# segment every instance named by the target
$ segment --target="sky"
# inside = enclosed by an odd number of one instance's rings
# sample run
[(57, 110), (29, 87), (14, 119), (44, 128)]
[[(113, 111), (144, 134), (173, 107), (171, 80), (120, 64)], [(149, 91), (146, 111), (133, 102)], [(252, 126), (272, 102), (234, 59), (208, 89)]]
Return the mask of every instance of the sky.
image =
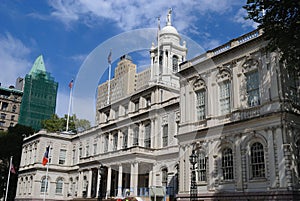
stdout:
[[(0, 6), (0, 82), (3, 87), (14, 85), (17, 77), (24, 77), (30, 70), (35, 60), (39, 55), (43, 55), (46, 69), (55, 79), (59, 83), (57, 101), (56, 113), (60, 116), (68, 113), (68, 106), (70, 90), (68, 86), (70, 81), (74, 79), (76, 88), (76, 78), (87, 58), (97, 47), (99, 48), (108, 41), (118, 35), (138, 29), (157, 28), (157, 17), (161, 17), (161, 27), (165, 26), (168, 9), (172, 7), (172, 24), (180, 34), (187, 36), (198, 44), (206, 51), (214, 48), (255, 29), (258, 25), (249, 20), (245, 20), (246, 11), (241, 7), (246, 4), (246, 0), (175, 0), (171, 1), (159, 0), (110, 0), (53, 0), (49, 1), (31, 0), (2, 0)], [(133, 60), (141, 70), (147, 64), (148, 58), (147, 51), (133, 54)], [(106, 72), (108, 66), (95, 64), (93, 68)], [(101, 59), (107, 59), (107, 54), (102, 52)], [(113, 68), (117, 62), (117, 57), (114, 57)], [(106, 75), (98, 74), (99, 80)], [(96, 91), (97, 86), (90, 86)]]

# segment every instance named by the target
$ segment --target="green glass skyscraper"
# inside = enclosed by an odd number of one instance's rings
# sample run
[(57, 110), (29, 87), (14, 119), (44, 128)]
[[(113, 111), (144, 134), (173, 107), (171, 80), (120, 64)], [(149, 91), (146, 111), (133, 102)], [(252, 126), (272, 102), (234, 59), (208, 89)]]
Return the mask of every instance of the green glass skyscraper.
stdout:
[(54, 81), (54, 78), (50, 76), (50, 72), (46, 72), (42, 54), (35, 61), (29, 73), (25, 76), (24, 91), (20, 110), (19, 123), (23, 125), (30, 126), (36, 130), (41, 130), (41, 124), (42, 120), (49, 119), (55, 113), (57, 92), (58, 87), (58, 83)]

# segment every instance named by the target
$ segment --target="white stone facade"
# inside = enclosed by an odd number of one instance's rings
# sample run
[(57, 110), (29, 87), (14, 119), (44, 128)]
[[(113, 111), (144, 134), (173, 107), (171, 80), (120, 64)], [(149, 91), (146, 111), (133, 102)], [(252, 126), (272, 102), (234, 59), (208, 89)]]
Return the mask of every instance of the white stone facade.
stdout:
[[(46, 146), (51, 145), (48, 180), (49, 186), (45, 195), (47, 200), (96, 199), (99, 195), (103, 198), (129, 195), (138, 196), (148, 199), (150, 188), (154, 186), (164, 187), (167, 191), (167, 199), (189, 200), (191, 193), (191, 168), (190, 157), (193, 152), (196, 156), (195, 171), (196, 200), (299, 200), (300, 138), (299, 75), (286, 70), (279, 62), (279, 53), (268, 53), (261, 31), (256, 30), (195, 58), (185, 62), (187, 48), (183, 42), (181, 46), (180, 37), (170, 21), (160, 32), (159, 46), (150, 49), (151, 67), (140, 75), (146, 79), (150, 75), (149, 83), (107, 104), (97, 104), (98, 125), (90, 130), (74, 135), (40, 132), (24, 139), (22, 158), (16, 200), (41, 200), (44, 196), (43, 180), (46, 176), (46, 166), (42, 166), (41, 162)], [(106, 101), (103, 97), (98, 103)]]
[[(288, 72), (279, 62), (279, 54), (266, 52), (266, 42), (262, 39), (261, 32), (256, 30), (191, 60), (181, 65), (180, 94), (180, 107), (181, 117), (178, 138), (180, 147), (179, 158), (179, 187), (178, 200), (189, 200), (191, 191), (197, 188), (197, 198), (201, 200), (299, 200), (299, 178), (299, 136), (300, 132), (299, 103), (299, 75), (294, 77), (294, 72)], [(196, 155), (195, 173), (196, 179), (194, 188), (191, 180), (192, 168), (190, 157), (193, 151)]]

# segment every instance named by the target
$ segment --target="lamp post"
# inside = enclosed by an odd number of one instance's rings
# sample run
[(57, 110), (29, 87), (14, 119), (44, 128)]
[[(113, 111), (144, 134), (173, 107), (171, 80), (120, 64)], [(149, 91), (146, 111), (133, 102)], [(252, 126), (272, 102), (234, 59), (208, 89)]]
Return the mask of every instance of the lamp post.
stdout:
[(191, 178), (190, 195), (190, 199), (191, 201), (195, 201), (197, 198), (197, 194), (196, 177), (195, 167), (197, 160), (196, 162), (197, 155), (195, 154), (195, 150), (192, 150), (192, 153), (189, 158), (191, 165), (192, 165), (191, 170)]
[(102, 195), (101, 182), (101, 178), (103, 171), (104, 167), (100, 162), (99, 171), (98, 169), (99, 182), (98, 197), (97, 201), (98, 199), (98, 201), (102, 201)]

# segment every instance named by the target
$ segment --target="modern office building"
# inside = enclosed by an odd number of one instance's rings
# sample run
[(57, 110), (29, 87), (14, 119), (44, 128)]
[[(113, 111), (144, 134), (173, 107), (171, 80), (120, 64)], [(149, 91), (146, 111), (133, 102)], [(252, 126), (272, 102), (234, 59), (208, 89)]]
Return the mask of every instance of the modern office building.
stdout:
[[(163, 200), (252, 200), (299, 200), (300, 146), (299, 74), (286, 69), (284, 65), (279, 64), (279, 52), (268, 52), (260, 30), (253, 31), (192, 59), (185, 62), (187, 50), (185, 43), (180, 41), (180, 36), (171, 23), (171, 13), (169, 13), (167, 23), (159, 32), (158, 46), (151, 45), (150, 51), (151, 67), (140, 73), (136, 73), (136, 67), (128, 56), (122, 56), (115, 70), (115, 76), (111, 83), (112, 89), (108, 99), (108, 82), (104, 83), (98, 87), (97, 114), (97, 126), (83, 132), (73, 135), (41, 131), (24, 139), (22, 158), (19, 174), (16, 200), (40, 200), (44, 197), (48, 200), (95, 200), (99, 198), (120, 197), (128, 195), (140, 196), (144, 199)], [(50, 160), (47, 174), (47, 166), (42, 166), (43, 153), (50, 144)]]
[(18, 122), (19, 115), (20, 111), (20, 107), (22, 99), (23, 93), (22, 91), (16, 89), (12, 86), (8, 87), (8, 88), (0, 86), (0, 130), (4, 131), (11, 127), (15, 126)]
[(29, 73), (25, 76), (24, 85), (24, 95), (22, 101), (19, 120), (19, 124), (31, 127), (37, 131), (41, 129), (41, 121), (47, 119), (51, 118), (52, 115), (55, 114), (56, 102), (58, 83), (54, 81), (54, 77), (51, 77), (50, 73), (46, 71), (42, 55), (35, 60), (35, 61)]

